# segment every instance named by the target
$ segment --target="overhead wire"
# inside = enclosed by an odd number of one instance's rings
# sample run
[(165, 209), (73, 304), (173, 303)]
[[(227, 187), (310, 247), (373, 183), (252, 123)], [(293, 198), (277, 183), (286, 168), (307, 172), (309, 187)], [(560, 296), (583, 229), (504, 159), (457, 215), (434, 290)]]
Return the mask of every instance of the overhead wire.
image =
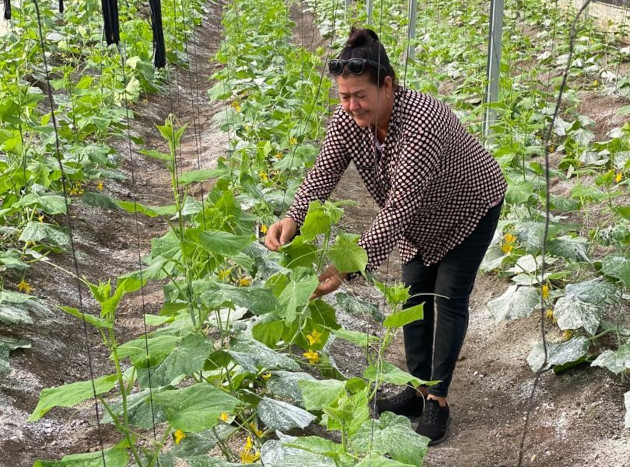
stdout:
[[(586, 0), (575, 17), (570, 30), (569, 51), (561, 85), (559, 89), (554, 112), (544, 139), (545, 155), (545, 214), (544, 229), (541, 247), (541, 283), (543, 287), (547, 284), (546, 271), (546, 254), (550, 223), (550, 177), (549, 146), (555, 123), (559, 113), (563, 98), (564, 91), (567, 83), (572, 63), (576, 33), (576, 26), (582, 14), (591, 2), (591, 0)], [(541, 332), (544, 360), (541, 366), (537, 369), (528, 402), (522, 436), (519, 448), (518, 467), (522, 467), (525, 451), (525, 442), (536, 392), (543, 371), (548, 364), (549, 355), (546, 337), (545, 312), (545, 298), (542, 292), (540, 312)]]
[(41, 16), (38, 0), (32, 0), (36, 11), (39, 40), (42, 56), (48, 100), (50, 106), (51, 116), (51, 121), (54, 129), (55, 151), (55, 156), (60, 170), (66, 216), (66, 220), (76, 281), (76, 286), (78, 295), (79, 307), (78, 307), (82, 317), (86, 352), (95, 411), (98, 438), (102, 462), (106, 467), (106, 460), (104, 450), (104, 443), (100, 423), (100, 414), (98, 402), (98, 397), (94, 380), (94, 370), (92, 362), (91, 349), (88, 335), (85, 309), (84, 308), (80, 276), (73, 229), (70, 212), (70, 204), (68, 200), (68, 194), (66, 173), (62, 159), (58, 127), (55, 112), (55, 104), (50, 81), (50, 74), (46, 55)]

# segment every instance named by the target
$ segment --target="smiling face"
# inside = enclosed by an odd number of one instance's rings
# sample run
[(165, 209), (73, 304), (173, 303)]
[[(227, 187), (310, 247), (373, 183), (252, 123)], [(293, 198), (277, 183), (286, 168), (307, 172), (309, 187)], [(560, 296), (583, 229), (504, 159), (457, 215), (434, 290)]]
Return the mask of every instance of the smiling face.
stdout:
[(364, 128), (373, 125), (377, 125), (379, 129), (387, 129), (393, 105), (393, 83), (390, 77), (386, 77), (382, 87), (380, 87), (370, 81), (368, 77), (364, 75), (341, 75), (336, 77), (338, 92), (342, 107), (354, 120), (358, 126)]

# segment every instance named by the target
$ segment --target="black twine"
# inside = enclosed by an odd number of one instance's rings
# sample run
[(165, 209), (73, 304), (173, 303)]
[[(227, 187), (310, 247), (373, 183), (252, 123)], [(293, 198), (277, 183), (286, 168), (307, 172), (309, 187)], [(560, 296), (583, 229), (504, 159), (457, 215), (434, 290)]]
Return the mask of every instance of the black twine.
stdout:
[(166, 54), (164, 37), (163, 32), (162, 17), (161, 0), (149, 0), (149, 3), (151, 11), (151, 26), (153, 33), (154, 61), (154, 66), (157, 68), (164, 68), (166, 64)]
[[(62, 13), (64, 12), (64, 4), (63, 0), (59, 0), (59, 12)], [(9, 0), (4, 0), (7, 1)]]
[(11, 5), (10, 0), (4, 0), (4, 19), (6, 20), (10, 20), (11, 18)]
[(101, 0), (104, 22), (104, 33), (106, 41), (108, 45), (119, 43), (119, 22), (117, 0)]

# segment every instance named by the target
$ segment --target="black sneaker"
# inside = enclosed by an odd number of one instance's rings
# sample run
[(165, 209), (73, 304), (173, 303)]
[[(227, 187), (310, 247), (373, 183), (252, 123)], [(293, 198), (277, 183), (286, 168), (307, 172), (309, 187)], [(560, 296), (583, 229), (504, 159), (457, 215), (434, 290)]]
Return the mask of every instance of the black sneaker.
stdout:
[(415, 388), (407, 386), (403, 391), (388, 398), (377, 399), (376, 405), (377, 411), (379, 415), (387, 411), (400, 415), (411, 416), (421, 416), (424, 409), (424, 399), (418, 395)]
[(417, 433), (430, 439), (429, 446), (435, 445), (440, 443), (446, 439), (447, 429), (450, 419), (449, 410), (449, 406), (444, 407), (440, 407), (439, 402), (435, 400), (426, 400), (425, 409), (418, 426), (416, 430)]

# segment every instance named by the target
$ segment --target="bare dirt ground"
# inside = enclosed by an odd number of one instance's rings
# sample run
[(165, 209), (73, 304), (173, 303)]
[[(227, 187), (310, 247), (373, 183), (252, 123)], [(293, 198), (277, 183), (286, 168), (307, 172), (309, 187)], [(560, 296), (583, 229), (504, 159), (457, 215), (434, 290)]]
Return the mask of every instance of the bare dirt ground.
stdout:
[[(55, 305), (80, 305), (75, 278), (47, 264), (38, 264), (28, 276), (44, 306), (32, 311), (34, 325), (0, 327), (0, 333), (32, 341), (32, 347), (11, 352), (11, 371), (0, 380), (0, 467), (31, 466), (36, 459), (58, 459), (67, 454), (99, 449), (100, 442), (91, 403), (76, 409), (54, 409), (38, 423), (26, 423), (42, 388), (90, 378), (84, 331), (77, 321), (56, 309)], [(507, 280), (491, 275), (479, 276), (472, 299), (470, 328), (451, 389), (452, 418), (448, 440), (430, 450), (424, 465), (432, 467), (517, 466), (529, 396), (535, 379), (524, 359), (540, 337), (538, 317), (495, 325), (485, 304), (508, 288)], [(630, 387), (605, 370), (582, 366), (558, 375), (543, 374), (538, 385), (526, 438), (523, 465), (553, 467), (571, 466), (630, 467), (630, 432), (623, 429), (623, 395)], [(146, 140), (143, 147), (161, 148), (155, 124), (161, 124), (169, 113), (175, 113), (181, 122), (192, 125), (183, 143), (181, 160), (192, 168), (208, 168), (225, 147), (226, 136), (211, 125), (211, 118), (220, 108), (207, 102), (206, 91), (211, 85), (206, 78), (214, 71), (210, 59), (221, 41), (220, 6), (210, 4), (207, 16), (189, 48), (191, 72), (179, 71), (167, 95), (150, 96), (134, 108), (137, 117), (131, 127)], [(120, 212), (89, 209), (76, 202), (71, 212), (80, 274), (95, 282), (139, 268), (139, 257), (148, 251), (151, 238), (161, 235), (166, 226), (160, 221)], [(129, 179), (122, 182), (107, 182), (105, 191), (113, 196), (155, 205), (167, 204), (171, 197), (167, 172), (160, 165), (137, 154), (129, 155), (122, 140), (119, 147), (125, 156), (124, 170)], [(125, 300), (118, 314), (117, 333), (121, 343), (143, 332), (142, 313), (157, 313), (163, 300), (158, 284)], [(348, 171), (336, 193), (357, 201), (358, 206), (347, 208), (343, 228), (358, 232), (368, 226), (376, 208), (353, 170)], [(311, 17), (294, 10), (296, 44), (311, 46), (322, 45)], [(100, 336), (88, 329), (87, 340), (95, 377), (113, 372), (105, 349), (99, 346)], [(342, 371), (358, 375), (365, 359), (359, 349), (337, 345), (335, 359)], [(347, 328), (379, 332), (379, 325), (371, 320), (342, 314), (339, 319)], [(378, 304), (378, 295), (359, 280), (346, 286), (347, 291)], [(392, 281), (400, 276), (400, 264), (395, 253), (380, 272), (382, 279)], [(387, 359), (405, 368), (400, 336), (391, 348)], [(106, 446), (118, 440), (113, 427), (104, 424), (99, 431)], [(56, 255), (50, 261), (72, 272), (74, 267), (70, 255)], [(98, 311), (83, 287), (81, 296), (86, 310), (94, 314)], [(14, 286), (18, 278), (6, 277), (5, 286)]]

